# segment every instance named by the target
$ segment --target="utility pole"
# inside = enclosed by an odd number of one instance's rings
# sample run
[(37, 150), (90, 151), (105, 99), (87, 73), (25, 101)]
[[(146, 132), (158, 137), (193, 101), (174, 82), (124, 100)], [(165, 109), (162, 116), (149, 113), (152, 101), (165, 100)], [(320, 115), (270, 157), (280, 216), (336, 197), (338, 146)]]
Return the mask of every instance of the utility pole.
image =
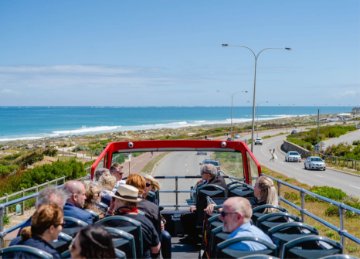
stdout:
[(319, 133), (320, 117), (320, 113), (318, 108), (317, 119), (317, 135), (316, 139), (317, 143), (316, 145), (318, 146), (318, 153), (320, 153), (320, 148), (319, 137)]

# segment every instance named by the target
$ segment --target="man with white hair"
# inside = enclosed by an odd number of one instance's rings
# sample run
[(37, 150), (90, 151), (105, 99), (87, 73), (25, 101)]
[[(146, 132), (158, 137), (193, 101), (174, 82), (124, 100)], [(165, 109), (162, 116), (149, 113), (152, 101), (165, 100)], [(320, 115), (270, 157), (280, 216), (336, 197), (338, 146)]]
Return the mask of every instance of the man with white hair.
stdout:
[[(252, 208), (250, 202), (246, 198), (238, 197), (231, 197), (226, 200), (223, 205), (223, 210), (221, 211), (220, 218), (224, 222), (223, 229), (224, 232), (229, 232), (230, 234), (227, 238), (244, 237), (255, 237), (263, 240), (269, 243), (273, 244), (273, 243), (269, 236), (265, 234), (262, 230), (251, 224), (250, 222), (252, 215)], [(245, 242), (240, 242), (230, 245), (229, 248), (242, 251), (255, 251), (267, 249), (265, 246), (256, 242), (248, 241), (243, 241)]]

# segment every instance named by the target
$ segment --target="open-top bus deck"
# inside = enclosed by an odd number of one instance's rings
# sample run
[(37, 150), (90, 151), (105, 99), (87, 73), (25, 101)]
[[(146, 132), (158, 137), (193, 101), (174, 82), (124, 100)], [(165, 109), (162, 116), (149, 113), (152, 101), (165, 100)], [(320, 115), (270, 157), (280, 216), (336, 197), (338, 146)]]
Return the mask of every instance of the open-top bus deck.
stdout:
[[(226, 255), (240, 257), (238, 254), (223, 249), (226, 253), (219, 253), (222, 248), (217, 242), (210, 240), (211, 236), (217, 240), (221, 241), (221, 227), (216, 230), (210, 228), (203, 232), (203, 241), (201, 245), (194, 245), (182, 244), (179, 240), (184, 234), (184, 229), (181, 224), (180, 215), (189, 211), (189, 206), (196, 202), (192, 197), (195, 190), (191, 188), (200, 178), (200, 167), (205, 163), (213, 163), (218, 169), (218, 173), (224, 176), (229, 188), (228, 196), (242, 196), (249, 199), (253, 199), (253, 186), (256, 180), (261, 174), (261, 167), (245, 143), (238, 141), (204, 140), (145, 140), (141, 141), (110, 142), (93, 164), (91, 168), (91, 179), (93, 179), (95, 171), (102, 167), (109, 168), (115, 162), (127, 165), (123, 170), (127, 173), (149, 173), (160, 182), (161, 188), (160, 192), (152, 195), (158, 195), (159, 206), (163, 208), (161, 212), (167, 221), (165, 228), (172, 234), (172, 258), (218, 257)], [(360, 211), (320, 196), (298, 187), (289, 184), (278, 179), (272, 178), (276, 183), (282, 206), (290, 207), (296, 211), (292, 221), (302, 223), (308, 218), (313, 218), (330, 229), (336, 231), (340, 237), (340, 243), (318, 235), (308, 235), (314, 239), (310, 242), (318, 244), (322, 251), (312, 253), (296, 244), (292, 246), (289, 238), (281, 241), (275, 240), (277, 245), (272, 251), (263, 251), (271, 256), (286, 257), (282, 250), (286, 247), (286, 241), (289, 241), (288, 249), (295, 248), (291, 256), (298, 255), (302, 258), (317, 258), (334, 253), (342, 254), (348, 241), (360, 245), (360, 239), (345, 230), (344, 219), (345, 210), (350, 211), (359, 215)], [(311, 213), (305, 209), (306, 195), (331, 203), (339, 208), (340, 220), (339, 226), (334, 225)], [(301, 204), (296, 204), (281, 196), (281, 189), (285, 186), (291, 188), (299, 193)], [(3, 222), (5, 208), (35, 197), (36, 194), (6, 203), (0, 205), (0, 222)], [(145, 165), (136, 172), (131, 171), (132, 163), (138, 163), (142, 156), (147, 157)], [(17, 229), (18, 225), (5, 230), (1, 223), (1, 242), (5, 235)], [(212, 221), (217, 221), (217, 215), (211, 218), (207, 218), (199, 226), (210, 226)], [(205, 195), (217, 201), (221, 195), (215, 195), (205, 191)], [(218, 207), (226, 197), (221, 197)], [(220, 226), (221, 222), (213, 225)], [(330, 244), (324, 245), (328, 240)], [(126, 257), (132, 257), (129, 253)]]

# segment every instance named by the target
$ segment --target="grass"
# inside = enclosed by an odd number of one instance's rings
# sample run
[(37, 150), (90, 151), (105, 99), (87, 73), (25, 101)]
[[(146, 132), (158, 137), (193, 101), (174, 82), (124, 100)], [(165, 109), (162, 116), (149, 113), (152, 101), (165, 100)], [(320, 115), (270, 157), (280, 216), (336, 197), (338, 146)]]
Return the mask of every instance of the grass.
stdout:
[[(337, 227), (340, 227), (340, 220), (338, 216), (329, 216), (325, 215), (325, 211), (329, 208), (330, 204), (319, 201), (306, 201), (305, 205), (305, 209), (309, 212), (323, 219)], [(315, 220), (309, 217), (305, 216), (304, 221), (306, 223), (313, 226), (318, 229), (320, 235), (325, 236), (334, 240), (340, 241), (340, 235), (336, 232), (328, 228), (322, 224)], [(344, 227), (347, 232), (357, 237), (360, 237), (360, 232), (359, 223), (360, 216), (355, 216), (353, 217), (344, 217)], [(305, 184), (299, 182), (294, 179), (286, 177), (276, 172), (272, 171), (267, 168), (263, 167), (263, 172), (266, 174), (279, 179), (286, 182), (304, 189), (310, 190), (311, 187)], [(299, 192), (285, 186), (281, 186), (281, 190), (280, 195), (284, 197), (299, 206), (301, 205), (301, 202)], [(360, 257), (360, 244), (355, 243), (345, 237), (344, 249), (344, 253), (349, 254)], [(284, 207), (291, 213), (300, 216), (300, 215), (296, 210), (289, 206), (285, 204), (280, 205)]]

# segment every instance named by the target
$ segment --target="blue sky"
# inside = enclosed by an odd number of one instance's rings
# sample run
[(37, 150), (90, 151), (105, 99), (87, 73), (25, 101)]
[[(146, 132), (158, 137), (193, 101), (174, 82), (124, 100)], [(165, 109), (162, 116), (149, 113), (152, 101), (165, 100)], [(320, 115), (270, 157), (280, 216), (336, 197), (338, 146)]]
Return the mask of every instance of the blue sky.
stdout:
[[(234, 95), (234, 105), (251, 105), (254, 69), (254, 58), (248, 50), (237, 46), (245, 45), (257, 52), (265, 48), (276, 48), (291, 47), (293, 51), (271, 50), (263, 52), (258, 59), (256, 102), (260, 105), (360, 105), (360, 0), (272, 0), (216, 0), (141, 1), (127, 0), (116, 1), (68, 0), (56, 1), (40, 0), (0, 1), (0, 106), (30, 105), (159, 106), (230, 106), (232, 93), (247, 90), (248, 94), (240, 93)], [(235, 47), (222, 48), (220, 43), (229, 43)]]

